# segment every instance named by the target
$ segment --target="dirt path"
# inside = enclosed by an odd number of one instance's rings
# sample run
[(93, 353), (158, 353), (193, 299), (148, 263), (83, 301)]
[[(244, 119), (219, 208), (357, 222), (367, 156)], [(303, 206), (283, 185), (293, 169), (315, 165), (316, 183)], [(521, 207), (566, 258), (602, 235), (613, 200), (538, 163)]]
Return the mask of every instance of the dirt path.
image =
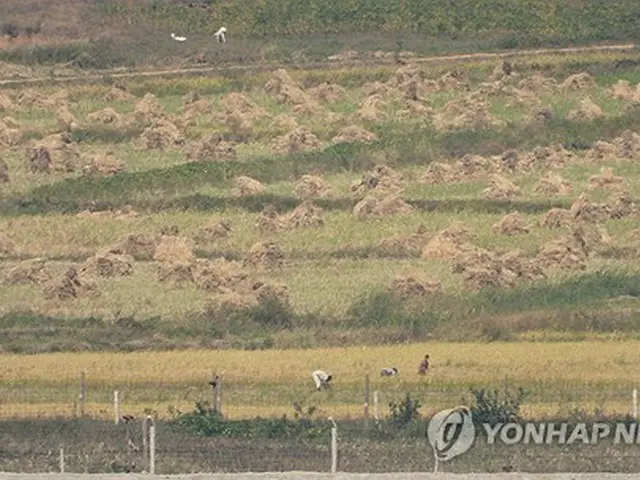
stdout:
[[(234, 65), (223, 67), (201, 67), (120, 72), (107, 71), (97, 74), (92, 74), (62, 77), (47, 77), (0, 80), (0, 87), (14, 85), (30, 85), (42, 83), (65, 83), (98, 81), (108, 77), (113, 79), (124, 78), (169, 76), (178, 75), (194, 75), (225, 71), (246, 71), (273, 70), (281, 68), (295, 69), (299, 68), (310, 69), (352, 67), (370, 64), (370, 61), (362, 60), (352, 60), (354, 61), (318, 62), (301, 65), (289, 64), (276, 64), (262, 65), (258, 64), (246, 65)], [(412, 58), (411, 61), (419, 63), (446, 63), (470, 60), (485, 60), (546, 55), (551, 54), (583, 53), (601, 51), (630, 51), (636, 48), (636, 44), (617, 44), (615, 45), (595, 45), (579, 47), (537, 49), (527, 50), (514, 50), (497, 53), (484, 52), (471, 54), (455, 54), (440, 56), (420, 57)], [(391, 59), (379, 59), (374, 62), (378, 65), (393, 65), (395, 60)]]

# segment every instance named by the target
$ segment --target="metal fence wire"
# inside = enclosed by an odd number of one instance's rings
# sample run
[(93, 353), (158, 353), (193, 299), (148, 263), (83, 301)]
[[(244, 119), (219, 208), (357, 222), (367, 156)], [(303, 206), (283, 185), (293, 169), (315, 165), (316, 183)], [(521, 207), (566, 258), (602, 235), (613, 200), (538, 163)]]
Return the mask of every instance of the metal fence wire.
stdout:
[[(428, 385), (407, 393), (407, 385), (377, 382), (365, 376), (360, 384), (318, 392), (313, 386), (272, 385), (268, 387), (228, 383), (222, 378), (203, 379), (201, 386), (149, 384), (113, 385), (93, 382), (84, 370), (75, 385), (29, 385), (8, 382), (0, 386), (0, 472), (61, 472), (78, 473), (143, 472), (169, 474), (208, 472), (335, 471), (366, 473), (427, 471), (476, 472), (515, 471), (541, 472), (572, 471), (640, 472), (640, 425), (633, 442), (620, 444), (607, 437), (598, 442), (562, 444), (489, 443), (480, 426), (473, 446), (459, 457), (437, 464), (427, 434), (428, 422), (435, 412), (472, 401), (470, 385)], [(635, 421), (638, 415), (637, 390), (630, 385), (610, 385), (604, 389), (592, 384), (566, 384), (555, 388), (542, 384), (530, 388), (521, 406), (521, 416), (540, 420), (564, 418), (574, 424), (584, 421)], [(404, 421), (399, 408), (410, 409), (413, 400), (414, 415)], [(506, 383), (495, 388), (510, 388)]]

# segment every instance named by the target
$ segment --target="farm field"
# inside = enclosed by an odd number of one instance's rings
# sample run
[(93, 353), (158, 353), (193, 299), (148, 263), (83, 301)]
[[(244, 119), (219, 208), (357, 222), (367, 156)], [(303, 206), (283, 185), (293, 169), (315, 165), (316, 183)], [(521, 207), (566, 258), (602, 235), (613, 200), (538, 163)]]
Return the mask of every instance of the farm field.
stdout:
[(636, 198), (639, 186), (637, 163), (639, 144), (635, 52), (599, 52), (498, 62), (478, 61), (438, 67), (410, 64), (397, 68), (267, 72), (231, 80), (225, 77), (134, 80), (128, 83), (33, 89), (5, 88), (2, 93), (4, 182), (0, 201), (3, 281), (0, 325), (6, 337), (0, 348), (6, 352), (159, 349), (189, 347), (258, 349), (414, 342), (424, 340), (579, 340), (585, 338), (637, 338), (638, 248)]
[[(208, 383), (213, 370), (223, 378), (223, 412), (230, 419), (294, 415), (293, 405), (315, 406), (322, 415), (345, 419), (363, 418), (364, 374), (370, 374), (370, 391), (378, 391), (380, 418), (389, 415), (389, 402), (398, 402), (408, 391), (422, 400), (421, 413), (428, 419), (435, 411), (471, 401), (470, 388), (524, 388), (528, 393), (521, 406), (524, 418), (559, 418), (580, 413), (592, 415), (624, 415), (631, 412), (631, 392), (637, 385), (638, 342), (537, 343), (434, 343), (379, 347), (354, 347), (325, 349), (246, 351), (239, 350), (114, 353), (55, 353), (32, 356), (4, 355), (0, 378), (7, 388), (3, 393), (0, 415), (6, 418), (42, 416), (71, 416), (79, 391), (79, 373), (85, 370), (86, 398), (85, 412), (98, 418), (112, 419), (113, 390), (119, 390), (121, 414), (142, 415), (147, 409), (166, 419), (171, 417), (169, 407), (189, 412), (197, 400), (212, 402), (212, 393)], [(309, 373), (322, 367), (336, 376), (332, 391), (316, 392)], [(424, 351), (432, 357), (431, 372), (424, 378), (415, 373)], [(395, 365), (401, 374), (395, 378), (380, 378), (377, 372), (386, 365)]]
[[(404, 2), (374, 42), (377, 1), (361, 19), (335, 23), (334, 38), (327, 33), (326, 7), (291, 10), (289, 25), (279, 23), (278, 2), (244, 11), (232, 1), (200, 22), (194, 8), (144, 3), (112, 6), (67, 0), (67, 18), (54, 8), (41, 33), (7, 40), (7, 22), (0, 48), (0, 88), (0, 438), (0, 471), (53, 471), (62, 437), (72, 472), (140, 471), (140, 450), (132, 447), (129, 423), (113, 425), (113, 396), (118, 390), (121, 415), (155, 415), (159, 425), (161, 472), (325, 469), (328, 456), (327, 417), (339, 421), (344, 471), (411, 471), (434, 467), (425, 453), (424, 421), (440, 409), (479, 401), (473, 390), (526, 391), (518, 411), (523, 419), (606, 420), (628, 418), (640, 370), (640, 211), (640, 54), (633, 48), (538, 55), (511, 52), (509, 58), (419, 59), (428, 55), (533, 46), (581, 44), (593, 39), (628, 42), (635, 27), (619, 2), (589, 24), (588, 0), (553, 10), (550, 2), (511, 2), (518, 14), (508, 19), (464, 11), (458, 19), (467, 27), (410, 14), (421, 2)], [(593, 451), (474, 450), (451, 471), (638, 470), (635, 452), (605, 445)], [(209, 379), (221, 374), (224, 421), (195, 413), (195, 430), (176, 431), (174, 421), (214, 401)], [(210, 28), (230, 18), (230, 30), (254, 29), (223, 51), (206, 40)], [(33, 1), (5, 17), (24, 31), (42, 4)], [(419, 399), (418, 417), (398, 426), (397, 404), (405, 398)], [(365, 374), (379, 402), (368, 406), (380, 420), (363, 426)], [(309, 373), (320, 367), (335, 375), (333, 389), (316, 392)], [(190, 40), (180, 52), (163, 31), (182, 28)], [(431, 370), (425, 378), (415, 372), (424, 354), (431, 354)], [(175, 71), (170, 77), (134, 74), (157, 67)], [(382, 379), (378, 371), (393, 365), (400, 376)], [(194, 65), (212, 70), (176, 75)], [(122, 43), (114, 42), (120, 24), (126, 25)], [(221, 436), (211, 435), (217, 421), (225, 424)], [(100, 27), (101, 38), (88, 36), (89, 26)], [(79, 402), (81, 372), (85, 398)], [(282, 36), (266, 41), (268, 31)]]

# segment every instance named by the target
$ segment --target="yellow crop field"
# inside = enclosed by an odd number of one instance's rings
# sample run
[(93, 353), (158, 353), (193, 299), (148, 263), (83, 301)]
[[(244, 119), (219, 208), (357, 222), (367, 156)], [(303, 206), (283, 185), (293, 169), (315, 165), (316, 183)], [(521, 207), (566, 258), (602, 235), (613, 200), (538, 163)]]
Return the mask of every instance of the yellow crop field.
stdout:
[[(111, 390), (122, 389), (122, 410), (137, 416), (150, 409), (165, 417), (171, 407), (187, 412), (198, 399), (211, 400), (211, 391), (207, 383), (213, 370), (223, 377), (224, 413), (231, 418), (291, 415), (293, 402), (318, 406), (319, 412), (341, 418), (356, 417), (362, 414), (364, 375), (369, 373), (371, 390), (380, 393), (380, 415), (386, 414), (388, 403), (411, 391), (427, 400), (421, 409), (425, 414), (462, 400), (470, 385), (481, 387), (498, 387), (506, 380), (513, 387), (521, 386), (533, 392), (533, 396), (523, 404), (523, 414), (533, 417), (551, 416), (573, 408), (591, 411), (603, 409), (610, 413), (626, 413), (630, 407), (630, 390), (639, 373), (640, 342), (586, 342), (528, 343), (425, 343), (409, 345), (291, 350), (245, 351), (238, 350), (113, 353), (58, 353), (26, 356), (6, 355), (1, 357), (0, 380), (11, 392), (0, 405), (0, 417), (69, 415), (72, 411), (80, 372), (85, 371), (87, 391), (99, 393), (89, 395), (84, 412), (100, 418), (113, 418)], [(335, 374), (334, 388), (328, 392), (315, 392), (310, 375), (318, 367)], [(433, 363), (427, 377), (417, 376), (417, 366), (427, 352)], [(396, 366), (401, 374), (395, 378), (380, 378), (377, 372), (385, 366)]]
[[(307, 382), (312, 369), (322, 368), (333, 373), (338, 384), (360, 382), (365, 373), (376, 374), (384, 366), (396, 366), (406, 383), (435, 382), (492, 382), (505, 376), (515, 381), (533, 382), (552, 378), (556, 381), (605, 382), (618, 382), (635, 380), (640, 372), (640, 341), (617, 342), (497, 343), (423, 343), (410, 345), (291, 350), (246, 351), (242, 350), (195, 350), (160, 352), (108, 353), (57, 353), (27, 356), (19, 355), (4, 355), (0, 357), (0, 382), (45, 382), (64, 383), (75, 382), (79, 371), (86, 370), (92, 382), (101, 383), (107, 382), (116, 383), (158, 382), (183, 384), (200, 381), (214, 370), (231, 382), (241, 382), (245, 384)], [(427, 380), (415, 374), (419, 363), (425, 353), (431, 354), (432, 369)]]

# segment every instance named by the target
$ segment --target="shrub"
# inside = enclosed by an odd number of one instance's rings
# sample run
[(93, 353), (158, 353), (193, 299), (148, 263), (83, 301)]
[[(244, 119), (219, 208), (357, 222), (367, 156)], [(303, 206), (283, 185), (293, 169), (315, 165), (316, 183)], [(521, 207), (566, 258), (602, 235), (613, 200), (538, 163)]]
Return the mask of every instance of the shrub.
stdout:
[(520, 411), (520, 407), (525, 396), (525, 391), (521, 388), (514, 390), (505, 385), (504, 390), (471, 389), (471, 392), (475, 399), (475, 404), (470, 408), (475, 423), (488, 423), (493, 424), (497, 423), (516, 422), (521, 420)]
[(406, 426), (420, 418), (420, 414), (419, 410), (422, 405), (418, 399), (412, 397), (410, 393), (406, 393), (405, 397), (400, 402), (390, 402), (390, 422), (398, 426)]

